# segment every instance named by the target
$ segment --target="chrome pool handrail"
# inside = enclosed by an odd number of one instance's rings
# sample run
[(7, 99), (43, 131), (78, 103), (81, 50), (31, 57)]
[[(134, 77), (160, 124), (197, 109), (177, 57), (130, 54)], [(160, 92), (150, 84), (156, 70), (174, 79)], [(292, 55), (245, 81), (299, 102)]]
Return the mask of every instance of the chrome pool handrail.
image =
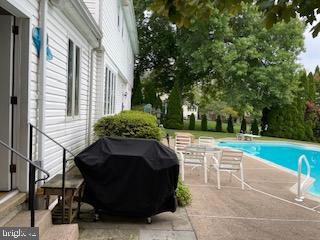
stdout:
[[(297, 191), (297, 195), (295, 199), (295, 201), (299, 202), (303, 202), (304, 198), (303, 194), (303, 190), (304, 186), (306, 183), (310, 178), (311, 169), (310, 166), (309, 162), (306, 156), (305, 155), (301, 155), (299, 158), (298, 163), (298, 174)], [(301, 184), (301, 178), (302, 164), (303, 160), (306, 164), (307, 168), (307, 176)]]

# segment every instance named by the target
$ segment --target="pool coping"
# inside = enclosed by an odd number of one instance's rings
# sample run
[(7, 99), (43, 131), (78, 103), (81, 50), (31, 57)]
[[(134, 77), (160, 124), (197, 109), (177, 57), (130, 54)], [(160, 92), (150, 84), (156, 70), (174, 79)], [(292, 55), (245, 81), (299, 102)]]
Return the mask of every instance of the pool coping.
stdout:
[[(289, 169), (263, 158), (252, 155), (246, 152), (243, 152), (245, 156), (259, 161), (285, 172), (286, 172), (297, 177), (298, 173), (296, 171)], [(287, 141), (289, 142), (281, 141), (275, 141), (265, 140), (267, 141), (261, 140), (263, 141), (253, 141), (251, 142), (262, 143), (267, 143), (265, 142), (274, 143), (281, 143), (279, 144), (291, 143), (296, 145), (300, 145), (304, 146), (304, 145), (316, 147), (318, 148), (320, 153), (320, 147), (316, 145), (308, 144), (301, 144), (293, 142)], [(320, 196), (315, 195), (311, 193), (308, 191), (304, 191), (303, 194), (304, 198), (318, 202), (320, 202)], [(314, 178), (310, 176), (309, 180), (307, 181), (305, 185), (305, 189), (309, 189), (312, 184), (313, 184), (315, 180)], [(296, 183), (289, 189), (291, 193), (297, 194), (297, 187), (298, 183)], [(307, 176), (305, 174), (301, 173), (302, 178), (302, 182)], [(250, 143), (250, 141), (242, 141), (232, 140), (235, 142), (246, 142)], [(227, 141), (222, 139), (221, 139), (217, 139), (217, 141)], [(231, 148), (233, 147), (228, 147)]]

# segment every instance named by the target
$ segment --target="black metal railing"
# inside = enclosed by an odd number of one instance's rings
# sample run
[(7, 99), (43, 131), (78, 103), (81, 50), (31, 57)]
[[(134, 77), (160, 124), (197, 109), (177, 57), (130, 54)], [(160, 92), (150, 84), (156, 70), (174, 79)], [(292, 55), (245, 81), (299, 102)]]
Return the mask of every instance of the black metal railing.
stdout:
[[(38, 132), (43, 135), (49, 139), (57, 145), (62, 148), (63, 152), (62, 161), (62, 184), (61, 188), (62, 192), (61, 200), (62, 204), (62, 208), (61, 223), (64, 223), (65, 217), (65, 188), (66, 170), (66, 165), (68, 161), (66, 157), (67, 152), (74, 157), (76, 156), (71, 152), (71, 151), (67, 149), (61, 144), (45, 133), (41, 130), (35, 126), (33, 124), (29, 123), (30, 129), (30, 144), (32, 147), (32, 142), (33, 130), (34, 129)], [(31, 148), (30, 151), (32, 155), (32, 148)]]
[[(29, 165), (29, 209), (31, 214), (30, 219), (30, 223), (31, 227), (35, 227), (35, 206), (34, 208), (35, 201), (35, 187), (37, 183), (37, 182), (47, 180), (50, 176), (50, 175), (47, 171), (40, 167), (40, 161), (32, 161), (32, 154), (31, 156), (29, 151), (29, 158), (26, 157), (16, 150), (14, 149), (4, 142), (0, 140), (0, 144), (7, 149), (18, 156), (20, 160), (21, 159), (25, 160)], [(36, 170), (43, 172), (46, 176), (42, 178), (36, 180)], [(30, 148), (28, 149), (32, 149), (32, 145), (28, 147)], [(32, 131), (30, 127), (30, 131), (32, 134)]]

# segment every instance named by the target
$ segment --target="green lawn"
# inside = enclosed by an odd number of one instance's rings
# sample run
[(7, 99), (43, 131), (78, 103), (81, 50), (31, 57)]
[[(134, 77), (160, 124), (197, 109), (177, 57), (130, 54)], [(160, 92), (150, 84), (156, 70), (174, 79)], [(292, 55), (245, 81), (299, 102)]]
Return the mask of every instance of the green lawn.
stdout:
[[(196, 137), (194, 138), (200, 138), (198, 137), (203, 136), (212, 137), (216, 139), (231, 138), (236, 138), (236, 133), (217, 132), (209, 131), (205, 131), (193, 130), (195, 131), (189, 130), (178, 130), (168, 129), (164, 129), (164, 132), (169, 134), (170, 136), (174, 137), (176, 132), (187, 132), (192, 134)], [(320, 145), (320, 143), (314, 142), (301, 141), (289, 139), (282, 138), (268, 137), (261, 137), (257, 140), (266, 141), (282, 141), (291, 142), (300, 143), (307, 144), (305, 143)]]

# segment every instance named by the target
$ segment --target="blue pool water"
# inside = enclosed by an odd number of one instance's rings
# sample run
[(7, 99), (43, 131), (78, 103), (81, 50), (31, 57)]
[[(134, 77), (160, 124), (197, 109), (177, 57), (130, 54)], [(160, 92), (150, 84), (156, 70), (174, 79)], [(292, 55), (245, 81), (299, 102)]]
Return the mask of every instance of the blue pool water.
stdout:
[[(315, 180), (314, 184), (310, 187), (309, 192), (314, 193), (312, 194), (320, 195), (320, 148), (312, 147), (305, 146), (296, 144), (282, 143), (278, 142), (274, 143), (252, 142), (236, 142), (222, 141), (217, 144), (220, 146), (224, 146), (239, 149), (249, 154), (262, 158), (286, 168), (297, 171), (299, 157), (304, 154), (307, 158), (310, 164), (311, 170), (311, 175)], [(306, 175), (307, 169), (303, 162), (302, 172)]]

